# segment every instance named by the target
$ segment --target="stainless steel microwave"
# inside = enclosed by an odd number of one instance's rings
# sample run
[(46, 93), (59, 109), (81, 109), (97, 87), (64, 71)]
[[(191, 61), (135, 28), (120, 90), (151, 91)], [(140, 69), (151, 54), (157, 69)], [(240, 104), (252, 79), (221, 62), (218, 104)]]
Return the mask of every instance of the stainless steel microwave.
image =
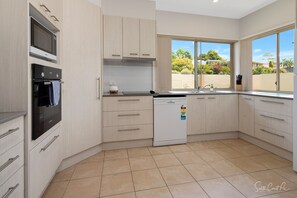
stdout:
[(33, 56), (52, 61), (57, 61), (57, 38), (56, 34), (52, 32), (32, 17), (31, 18), (30, 22), (31, 26), (31, 33), (30, 50), (30, 54)]

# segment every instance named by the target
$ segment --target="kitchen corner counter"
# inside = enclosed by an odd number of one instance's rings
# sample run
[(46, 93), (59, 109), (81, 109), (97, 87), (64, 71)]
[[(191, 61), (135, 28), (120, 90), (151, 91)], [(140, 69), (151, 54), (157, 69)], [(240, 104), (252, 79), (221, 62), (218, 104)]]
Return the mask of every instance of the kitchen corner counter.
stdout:
[(24, 112), (0, 112), (0, 124), (2, 124), (12, 120), (19, 117), (24, 116), (28, 113)]
[(239, 94), (246, 95), (258, 96), (265, 97), (270, 97), (283, 99), (287, 99), (292, 100), (294, 99), (294, 95), (292, 94), (280, 93), (268, 92), (264, 92), (248, 91), (241, 91), (243, 92), (238, 92)]

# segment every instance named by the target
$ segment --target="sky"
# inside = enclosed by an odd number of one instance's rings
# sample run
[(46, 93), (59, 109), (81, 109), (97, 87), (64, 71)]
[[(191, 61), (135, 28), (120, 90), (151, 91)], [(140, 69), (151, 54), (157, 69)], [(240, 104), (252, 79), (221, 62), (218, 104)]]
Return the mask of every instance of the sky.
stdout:
[[(267, 36), (253, 41), (252, 43), (253, 57), (253, 61), (258, 62), (268, 63), (267, 59), (262, 55), (266, 53), (270, 53), (272, 54), (274, 59), (276, 59), (276, 41), (277, 37), (275, 33), (274, 35)], [(290, 59), (294, 59), (294, 29), (286, 31), (280, 33), (280, 60), (284, 59), (285, 58)]]

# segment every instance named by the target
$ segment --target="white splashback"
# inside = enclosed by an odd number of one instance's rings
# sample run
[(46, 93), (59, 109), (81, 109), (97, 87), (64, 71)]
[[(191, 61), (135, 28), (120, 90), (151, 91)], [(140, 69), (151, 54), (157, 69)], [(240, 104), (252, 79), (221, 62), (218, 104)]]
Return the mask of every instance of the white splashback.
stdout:
[(118, 86), (120, 92), (125, 91), (148, 91), (153, 89), (153, 67), (151, 62), (145, 62), (147, 63), (139, 62), (130, 62), (120, 63), (114, 64), (116, 63), (105, 62), (104, 64), (103, 75), (103, 80), (104, 92), (108, 92), (110, 83), (113, 82)]

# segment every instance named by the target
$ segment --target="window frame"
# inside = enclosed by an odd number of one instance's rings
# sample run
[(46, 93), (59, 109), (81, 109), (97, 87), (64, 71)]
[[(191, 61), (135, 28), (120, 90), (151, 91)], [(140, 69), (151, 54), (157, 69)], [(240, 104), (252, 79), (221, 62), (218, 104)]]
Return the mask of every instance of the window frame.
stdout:
[[(194, 86), (194, 90), (196, 90), (201, 86), (197, 76), (202, 74), (198, 74), (198, 67), (199, 63), (198, 56), (198, 44), (199, 42), (204, 43), (202, 42), (212, 43), (229, 44), (230, 46), (230, 70), (231, 68), (230, 77), (230, 87), (228, 88), (216, 88), (214, 89), (221, 90), (230, 90), (234, 89), (235, 83), (234, 81), (235, 77), (235, 73), (234, 68), (235, 70), (234, 63), (234, 44), (239, 41), (231, 40), (211, 39), (199, 38), (185, 37), (171, 36), (171, 44), (173, 40), (186, 41), (190, 41), (194, 42)], [(193, 90), (191, 89), (175, 89), (171, 88), (174, 90)], [(171, 50), (172, 52), (172, 47)]]

